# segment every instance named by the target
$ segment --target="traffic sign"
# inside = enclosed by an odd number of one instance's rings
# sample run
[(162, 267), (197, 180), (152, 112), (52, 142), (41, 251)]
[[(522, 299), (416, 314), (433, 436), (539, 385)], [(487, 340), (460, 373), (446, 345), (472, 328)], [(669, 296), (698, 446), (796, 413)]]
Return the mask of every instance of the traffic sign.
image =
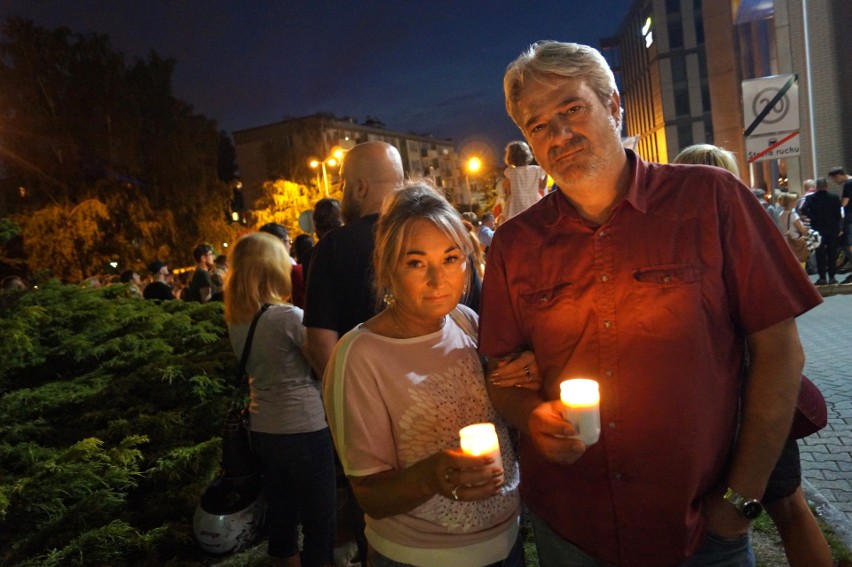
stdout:
[(301, 212), (298, 218), (298, 224), (301, 230), (306, 233), (310, 234), (314, 232), (313, 215), (313, 211), (309, 209)]
[(790, 132), (799, 130), (799, 106), (797, 77), (793, 74), (772, 76), (742, 81), (744, 120), (745, 137), (784, 132)]
[(760, 136), (750, 136), (746, 138), (746, 149), (747, 161), (750, 163), (766, 160), (799, 157), (800, 153), (800, 140), (799, 131)]

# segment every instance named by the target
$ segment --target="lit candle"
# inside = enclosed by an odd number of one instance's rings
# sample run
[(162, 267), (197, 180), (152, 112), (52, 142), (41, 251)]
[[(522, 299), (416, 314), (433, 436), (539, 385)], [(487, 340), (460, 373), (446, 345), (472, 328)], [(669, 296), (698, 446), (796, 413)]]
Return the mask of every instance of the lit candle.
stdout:
[(463, 428), (459, 431), (461, 448), (464, 453), (473, 456), (477, 456), (486, 455), (492, 457), (496, 466), (502, 469), (502, 460), (500, 452), (499, 441), (496, 432), (494, 424), (486, 422), (470, 425)]
[(576, 432), (575, 437), (579, 438), (586, 446), (592, 445), (598, 441), (601, 427), (599, 406), (600, 400), (598, 385), (597, 381), (585, 379), (574, 379), (565, 381), (560, 384), (561, 398), (563, 405), (563, 418), (572, 424)]

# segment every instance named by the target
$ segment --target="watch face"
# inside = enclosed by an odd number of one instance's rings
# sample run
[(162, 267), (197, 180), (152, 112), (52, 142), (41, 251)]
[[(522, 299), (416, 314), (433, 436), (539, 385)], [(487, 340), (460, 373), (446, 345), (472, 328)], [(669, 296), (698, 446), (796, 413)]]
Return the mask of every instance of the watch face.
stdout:
[(742, 515), (750, 520), (756, 519), (760, 515), (763, 510), (763, 508), (759, 501), (752, 500), (744, 503), (742, 507)]

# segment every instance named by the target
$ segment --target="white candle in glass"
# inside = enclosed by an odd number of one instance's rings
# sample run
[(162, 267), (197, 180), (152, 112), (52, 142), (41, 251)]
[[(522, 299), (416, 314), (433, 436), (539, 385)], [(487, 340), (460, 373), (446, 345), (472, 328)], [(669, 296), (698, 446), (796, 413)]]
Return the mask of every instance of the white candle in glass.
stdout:
[(470, 425), (463, 428), (459, 431), (461, 449), (466, 454), (474, 456), (488, 455), (494, 459), (494, 465), (501, 469), (503, 468), (500, 451), (499, 442), (494, 424), (488, 422)]
[(586, 446), (592, 445), (598, 441), (600, 433), (600, 413), (599, 409), (600, 399), (598, 384), (596, 381), (587, 379), (572, 379), (564, 381), (560, 384), (561, 398), (563, 405), (563, 418), (572, 424), (576, 432), (575, 437), (579, 438)]

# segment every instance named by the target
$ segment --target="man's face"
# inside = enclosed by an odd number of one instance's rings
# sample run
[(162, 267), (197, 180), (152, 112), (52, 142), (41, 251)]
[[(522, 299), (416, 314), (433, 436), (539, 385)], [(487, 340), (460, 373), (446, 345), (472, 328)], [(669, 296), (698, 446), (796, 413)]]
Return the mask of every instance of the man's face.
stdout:
[(213, 252), (207, 252), (203, 257), (203, 261), (208, 270), (214, 267), (215, 263), (215, 256)]
[(341, 176), (342, 193), (341, 206), (341, 216), (345, 224), (353, 222), (361, 217), (361, 205), (356, 196), (354, 183), (347, 183), (344, 177)]
[(546, 83), (531, 82), (522, 92), (518, 101), (519, 120), (524, 134), (537, 161), (561, 188), (569, 190), (573, 184), (593, 181), (598, 173), (606, 170), (624, 155), (618, 128), (620, 101), (617, 94), (613, 94), (608, 105), (604, 105), (589, 85), (586, 79), (553, 77)]
[(830, 175), (831, 180), (836, 184), (840, 185), (844, 184), (848, 176), (841, 174)]

